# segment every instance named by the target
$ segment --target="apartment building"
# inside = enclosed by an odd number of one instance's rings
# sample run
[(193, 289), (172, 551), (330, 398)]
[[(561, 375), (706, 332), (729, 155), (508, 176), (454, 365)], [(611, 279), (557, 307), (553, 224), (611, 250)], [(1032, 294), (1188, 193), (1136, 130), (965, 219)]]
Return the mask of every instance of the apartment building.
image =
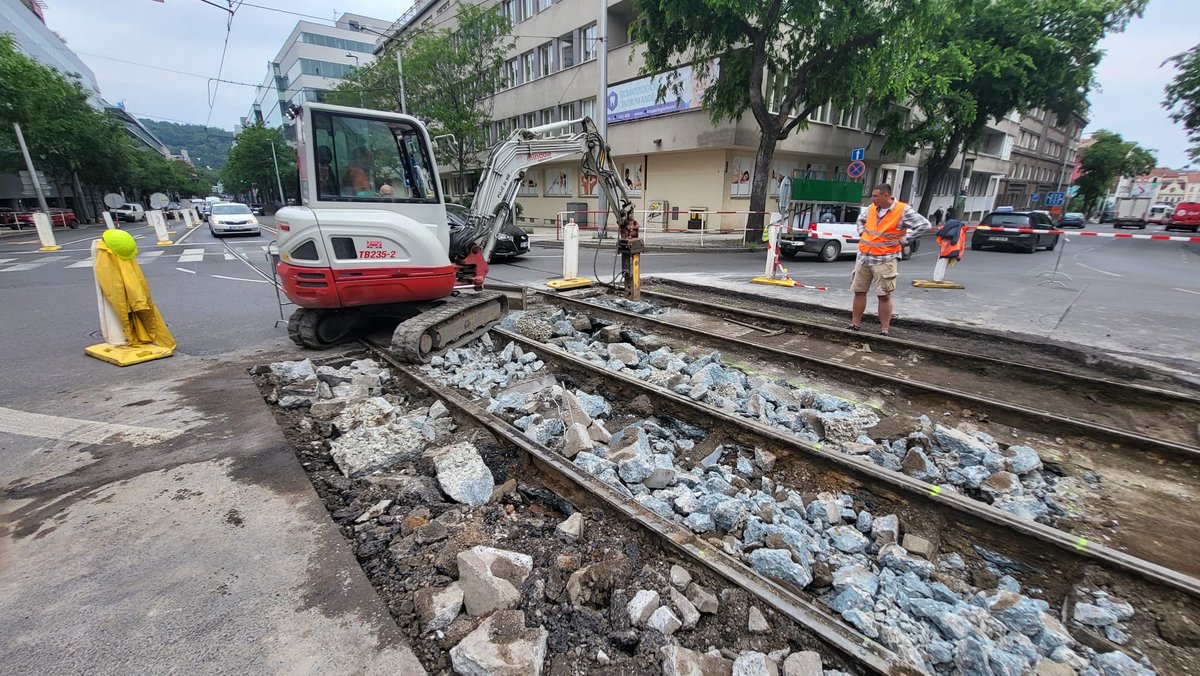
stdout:
[[(760, 133), (752, 116), (714, 124), (699, 102), (707, 84), (689, 65), (679, 69), (681, 91), (662, 103), (656, 100), (662, 76), (639, 76), (642, 61), (629, 33), (636, 18), (631, 0), (607, 0), (608, 48), (599, 44), (597, 30), (598, 7), (586, 0), (482, 0), (512, 20), (515, 45), (504, 66), (508, 87), (491, 98), (490, 143), (501, 141), (516, 128), (536, 126), (585, 116), (607, 115), (609, 141), (618, 170), (639, 209), (653, 212), (645, 221), (646, 228), (684, 228), (699, 224), (688, 215), (704, 212), (748, 210), (752, 175)], [(883, 137), (874, 131), (861, 109), (840, 109), (826, 104), (812, 113), (805, 127), (779, 143), (769, 172), (768, 195), (776, 194), (781, 177), (800, 176), (845, 180), (852, 148), (865, 148), (864, 198), (874, 183), (890, 182), (899, 198), (916, 203), (924, 190), (934, 189), (933, 209), (956, 205), (978, 218), (992, 208), (1009, 169), (1022, 115), (994, 124), (981, 144), (956, 160), (951, 173), (935, 186), (927, 186), (918, 169), (924, 155), (881, 156)], [(591, 210), (597, 207), (596, 183), (581, 175), (576, 161), (534, 166), (518, 191), (525, 219), (552, 220), (561, 212)], [(376, 41), (378, 50), (392, 37), (400, 39), (424, 29), (454, 29), (454, 0), (419, 0)], [(598, 112), (599, 57), (608, 60), (608, 97)], [(1045, 152), (1055, 150), (1051, 143), (1065, 143), (1070, 134), (1045, 129), (1045, 120), (1038, 135), (1046, 139)], [(707, 222), (741, 228), (745, 216), (712, 216)], [(712, 74), (719, 73), (720, 62), (712, 63)], [(768, 199), (768, 209), (776, 209), (774, 197)]]
[(1015, 139), (1007, 174), (1000, 179), (996, 202), (996, 206), (1012, 206), (1016, 208), (1043, 208), (1046, 193), (1064, 190), (1070, 185), (1082, 131), (1088, 121), (1078, 114), (1063, 123), (1054, 112), (1035, 110), (1026, 114), (1012, 113), (1006, 119), (1008, 124), (1007, 131)]
[(249, 112), (241, 120), (241, 127), (260, 121), (272, 127), (284, 126), (286, 135), (291, 139), (294, 133), (292, 122), (282, 113), (289, 103), (297, 105), (305, 101), (322, 101), (325, 92), (334, 88), (354, 69), (372, 63), (375, 38), (392, 22), (351, 13), (343, 13), (332, 26), (302, 20), (298, 22), (268, 66), (266, 75), (258, 88)]

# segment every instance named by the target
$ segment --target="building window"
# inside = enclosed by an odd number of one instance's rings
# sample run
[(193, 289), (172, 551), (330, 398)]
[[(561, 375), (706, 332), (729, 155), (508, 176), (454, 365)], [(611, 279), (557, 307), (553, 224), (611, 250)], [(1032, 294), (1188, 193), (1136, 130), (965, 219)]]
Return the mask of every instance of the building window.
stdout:
[(319, 60), (299, 58), (301, 73), (309, 75), (317, 75), (330, 78), (340, 79), (344, 78), (351, 73), (355, 69), (352, 65), (333, 63)]
[(302, 43), (321, 45), (341, 50), (353, 51), (371, 54), (373, 51), (373, 45), (367, 43), (324, 35), (304, 32), (300, 36)]
[(537, 74), (535, 63), (535, 56), (533, 51), (529, 51), (521, 56), (521, 67), (523, 82), (530, 82), (537, 78)]
[(541, 110), (539, 114), (540, 118), (540, 124), (545, 125), (550, 124), (554, 122), (553, 115), (553, 108), (546, 108)]
[(538, 65), (540, 74), (543, 77), (547, 76), (554, 71), (554, 65), (553, 61), (554, 53), (553, 43), (547, 43), (537, 48)]
[(529, 129), (537, 126), (536, 113), (529, 113), (524, 115), (524, 128)]
[(595, 119), (596, 111), (596, 101), (595, 97), (585, 99), (580, 102), (581, 106), (581, 116)]
[(506, 61), (504, 67), (505, 85), (508, 87), (514, 87), (520, 84), (520, 74), (518, 66), (518, 62), (516, 58)]
[(584, 62), (594, 59), (597, 53), (597, 28), (595, 23), (586, 27), (581, 30), (581, 61)]
[(504, 0), (500, 5), (500, 14), (512, 24), (517, 24), (516, 9), (516, 0)]
[(574, 45), (574, 33), (568, 33), (558, 38), (558, 46), (560, 69), (565, 69), (573, 66), (575, 62)]
[(560, 121), (568, 121), (576, 119), (576, 112), (574, 102), (570, 103), (559, 106), (559, 115)]
[(537, 11), (540, 12), (550, 8), (552, 4), (552, 0), (537, 0)]
[(522, 0), (522, 15), (521, 19), (524, 20), (531, 18), (535, 13), (536, 0)]

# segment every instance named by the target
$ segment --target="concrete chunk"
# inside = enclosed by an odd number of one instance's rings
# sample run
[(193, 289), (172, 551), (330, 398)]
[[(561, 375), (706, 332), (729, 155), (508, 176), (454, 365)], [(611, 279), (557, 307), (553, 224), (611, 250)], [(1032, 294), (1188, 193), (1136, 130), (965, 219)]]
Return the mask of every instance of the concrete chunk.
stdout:
[(464, 593), (459, 583), (455, 582), (448, 586), (440, 588), (428, 587), (418, 590), (414, 596), (415, 607), (421, 622), (422, 632), (428, 633), (444, 629), (449, 626), (458, 615), (463, 605)]
[(427, 455), (432, 457), (437, 473), (437, 479), (443, 491), (455, 501), (473, 506), (479, 506), (488, 503), (495, 485), (493, 476), (474, 446), (468, 442), (460, 442), (455, 444), (430, 451)]
[(748, 617), (748, 630), (753, 634), (763, 634), (770, 632), (770, 626), (767, 620), (761, 611), (757, 607), (752, 605), (749, 610)]
[(687, 599), (702, 613), (709, 614), (716, 614), (719, 608), (719, 604), (716, 595), (706, 588), (694, 583), (687, 588), (686, 595)]
[(492, 615), (450, 651), (451, 663), (455, 672), (461, 676), (540, 676), (546, 656), (548, 632), (543, 628), (526, 628), (523, 611), (504, 610)]
[(822, 676), (823, 670), (823, 664), (820, 654), (814, 651), (801, 651), (790, 654), (783, 662), (783, 676)]
[(576, 542), (582, 535), (584, 522), (584, 518), (582, 512), (576, 512), (556, 527), (556, 532), (560, 538), (570, 542)]
[(648, 627), (657, 631), (665, 636), (671, 636), (682, 626), (681, 622), (667, 606), (659, 606), (651, 615), (646, 623)]
[(644, 625), (659, 606), (659, 596), (656, 591), (648, 590), (640, 590), (626, 605), (626, 611), (632, 624), (636, 626), (640, 626)]
[(519, 588), (532, 571), (533, 565), (532, 558), (528, 555), (482, 546), (476, 546), (457, 555), (459, 578), (464, 594), (464, 601), (468, 614), (478, 616), (500, 609), (514, 608), (520, 598)]
[(686, 649), (677, 645), (671, 644), (663, 648), (663, 660), (662, 664), (663, 676), (729, 676), (732, 672), (732, 662), (718, 655), (705, 654)]
[(669, 591), (669, 596), (671, 603), (675, 608), (682, 623), (682, 628), (688, 630), (694, 628), (697, 624), (700, 618), (700, 613), (692, 603), (680, 592), (672, 588)]

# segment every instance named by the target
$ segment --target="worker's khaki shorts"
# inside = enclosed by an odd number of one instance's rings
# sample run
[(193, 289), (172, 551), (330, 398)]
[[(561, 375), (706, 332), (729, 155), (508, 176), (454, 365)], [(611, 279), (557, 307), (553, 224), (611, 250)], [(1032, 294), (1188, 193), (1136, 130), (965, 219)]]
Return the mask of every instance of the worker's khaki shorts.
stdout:
[(851, 290), (856, 293), (867, 293), (874, 283), (879, 296), (886, 296), (892, 294), (896, 288), (896, 280), (898, 273), (898, 262), (896, 258), (885, 263), (871, 266), (865, 265), (861, 263), (857, 263), (852, 276)]

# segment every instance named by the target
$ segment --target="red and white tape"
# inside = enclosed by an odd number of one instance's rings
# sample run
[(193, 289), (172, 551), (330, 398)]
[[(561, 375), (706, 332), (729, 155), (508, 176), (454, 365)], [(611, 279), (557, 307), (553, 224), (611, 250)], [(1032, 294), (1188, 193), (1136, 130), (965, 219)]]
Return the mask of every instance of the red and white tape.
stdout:
[(1088, 237), (1101, 237), (1125, 239), (1138, 239), (1162, 241), (1200, 242), (1200, 236), (1179, 236), (1160, 234), (1145, 234), (1096, 232), (1092, 231), (1067, 231), (1059, 229), (1043, 230), (1028, 228), (1009, 228), (978, 225), (976, 226), (967, 226), (968, 229), (974, 229), (985, 231), (1005, 232), (1031, 234), (1035, 233), (1046, 234), (1055, 234)]

